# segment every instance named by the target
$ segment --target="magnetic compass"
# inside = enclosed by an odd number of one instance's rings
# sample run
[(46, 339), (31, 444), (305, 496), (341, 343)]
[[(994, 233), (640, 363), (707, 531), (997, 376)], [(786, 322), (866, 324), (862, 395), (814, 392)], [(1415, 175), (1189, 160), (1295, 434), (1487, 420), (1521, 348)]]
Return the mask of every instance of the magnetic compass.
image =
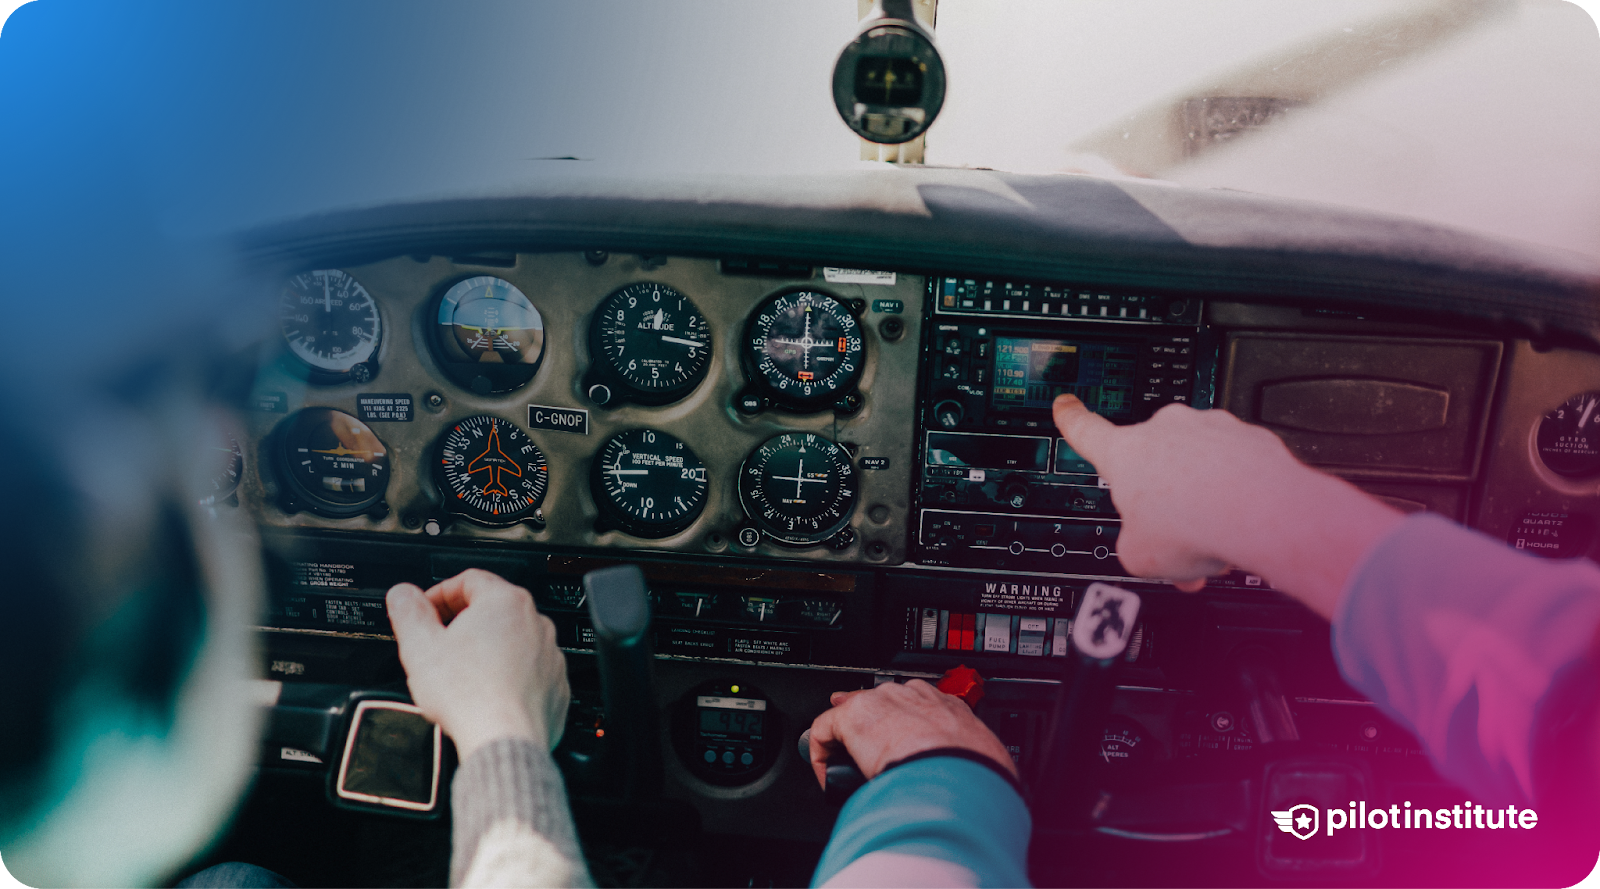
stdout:
[(486, 525), (508, 525), (532, 517), (544, 499), (548, 485), (548, 467), (545, 456), (526, 434), (512, 423), (499, 417), (478, 415), (456, 422), (441, 437), (434, 456), (435, 478), (446, 510)]

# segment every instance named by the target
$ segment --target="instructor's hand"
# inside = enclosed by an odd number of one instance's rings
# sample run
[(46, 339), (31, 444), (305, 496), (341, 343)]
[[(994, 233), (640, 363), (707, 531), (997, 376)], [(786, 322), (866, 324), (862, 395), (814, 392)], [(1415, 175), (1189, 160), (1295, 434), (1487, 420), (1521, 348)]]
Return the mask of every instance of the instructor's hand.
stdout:
[(453, 739), (463, 761), (486, 742), (511, 737), (540, 741), (553, 749), (562, 736), (570, 697), (564, 656), (557, 645), (554, 624), (536, 610), (530, 593), (489, 572), (471, 569), (424, 592), (412, 584), (397, 584), (387, 595), (388, 611), (414, 702)]
[(925, 681), (916, 678), (904, 684), (886, 683), (873, 689), (834, 693), (831, 699), (832, 707), (817, 717), (810, 730), (810, 759), (820, 785), (825, 787), (826, 763), (832, 750), (843, 747), (869, 780), (883, 771), (884, 766), (923, 751), (951, 747), (967, 749), (990, 758), (1016, 775), (1015, 767), (1007, 749), (961, 699), (942, 693)]
[(1144, 423), (1120, 427), (1089, 411), (1078, 398), (1064, 394), (1054, 402), (1054, 419), (1063, 437), (1105, 479), (1122, 522), (1116, 549), (1124, 567), (1137, 576), (1167, 579), (1188, 592), (1202, 589), (1206, 578), (1235, 566), (1261, 576), (1329, 618), (1348, 575), (1362, 555), (1404, 516), (1343, 481), (1311, 468), (1297, 460), (1277, 436), (1221, 410), (1198, 411), (1182, 405), (1165, 406)]

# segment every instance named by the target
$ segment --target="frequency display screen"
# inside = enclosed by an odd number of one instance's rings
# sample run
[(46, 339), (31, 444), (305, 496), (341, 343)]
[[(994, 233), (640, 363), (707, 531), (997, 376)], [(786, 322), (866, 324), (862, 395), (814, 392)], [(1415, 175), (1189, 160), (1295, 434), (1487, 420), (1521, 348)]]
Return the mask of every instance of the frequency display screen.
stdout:
[(997, 338), (995, 350), (995, 365), (992, 401), (995, 408), (1049, 410), (1055, 398), (1062, 394), (1071, 394), (1079, 398), (1093, 411), (1110, 419), (1130, 419), (1133, 413), (1137, 347), (1131, 344), (1012, 338)]
[(764, 720), (763, 713), (737, 710), (704, 708), (699, 711), (700, 717), (700, 728), (702, 732), (749, 735), (761, 735)]

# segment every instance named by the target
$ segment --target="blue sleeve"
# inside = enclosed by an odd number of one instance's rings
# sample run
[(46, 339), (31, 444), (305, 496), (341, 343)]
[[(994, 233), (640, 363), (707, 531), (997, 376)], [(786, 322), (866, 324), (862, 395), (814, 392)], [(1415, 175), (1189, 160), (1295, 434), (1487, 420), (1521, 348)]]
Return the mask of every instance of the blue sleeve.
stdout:
[(1441, 775), (1489, 802), (1526, 804), (1537, 801), (1536, 750), (1540, 745), (1540, 725), (1572, 708), (1559, 691), (1575, 672), (1592, 677), (1591, 648), (1600, 619), (1600, 568), (1587, 560), (1552, 561), (1520, 553), (1495, 540), (1435, 516), (1419, 515), (1406, 519), (1380, 541), (1351, 575), (1333, 622), (1333, 648), (1346, 680), (1417, 736)]
[(887, 851), (936, 859), (962, 866), (977, 875), (979, 886), (1028, 886), (1026, 859), (1031, 826), (1030, 812), (1014, 788), (988, 767), (956, 757), (935, 757), (899, 765), (868, 782), (844, 805), (812, 882), (820, 886), (850, 863), (872, 852)]

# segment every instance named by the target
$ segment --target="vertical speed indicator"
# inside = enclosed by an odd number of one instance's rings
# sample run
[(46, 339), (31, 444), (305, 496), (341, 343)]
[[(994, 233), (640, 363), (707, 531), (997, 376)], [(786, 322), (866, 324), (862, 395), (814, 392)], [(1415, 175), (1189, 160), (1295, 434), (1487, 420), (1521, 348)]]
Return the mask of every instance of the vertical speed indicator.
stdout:
[(857, 499), (856, 471), (847, 452), (839, 445), (813, 433), (786, 433), (767, 440), (746, 458), (740, 470), (738, 488), (741, 505), (760, 531), (783, 544), (803, 546), (824, 542), (849, 524)]
[(543, 501), (548, 485), (548, 467), (545, 456), (526, 434), (512, 423), (499, 417), (479, 415), (456, 422), (440, 439), (434, 459), (435, 477), (446, 509), (485, 525), (508, 525), (530, 517)]
[(613, 435), (601, 447), (592, 465), (591, 486), (603, 527), (617, 528), (638, 537), (663, 538), (689, 527), (702, 512), (707, 500), (708, 483), (705, 465), (684, 442), (664, 432), (648, 429), (633, 429)]

